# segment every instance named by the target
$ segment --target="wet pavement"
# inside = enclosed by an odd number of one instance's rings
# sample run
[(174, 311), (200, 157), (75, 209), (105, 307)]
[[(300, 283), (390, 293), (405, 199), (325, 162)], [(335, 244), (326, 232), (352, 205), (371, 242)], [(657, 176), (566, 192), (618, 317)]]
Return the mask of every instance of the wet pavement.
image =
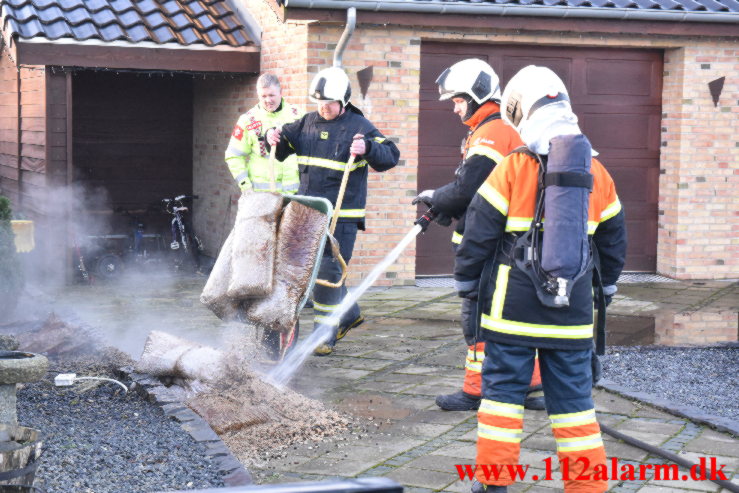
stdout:
[[(373, 288), (359, 300), (368, 321), (348, 334), (329, 358), (310, 357), (290, 386), (334, 407), (371, 420), (370, 432), (353, 442), (330, 441), (292, 446), (288, 456), (248, 466), (257, 482), (286, 482), (362, 476), (387, 476), (403, 484), (408, 492), (469, 492), (470, 482), (459, 480), (455, 465), (475, 463), (476, 416), (474, 412), (442, 412), (434, 405), (434, 396), (460, 389), (465, 349), (458, 324), (460, 302), (451, 288)], [(149, 330), (158, 329), (213, 345), (225, 334), (223, 324), (197, 301), (204, 279), (156, 279), (151, 282), (93, 286), (74, 286), (54, 296), (53, 309), (95, 328), (113, 344), (138, 357)], [(702, 282), (640, 283), (622, 285), (611, 307), (613, 334), (618, 344), (708, 344), (737, 340), (738, 285), (732, 282), (710, 281)], [(652, 445), (657, 445), (697, 463), (702, 457), (716, 457), (726, 476), (739, 486), (739, 438), (658, 409), (645, 403), (599, 388), (593, 392), (600, 422)], [(509, 492), (551, 492), (563, 488), (555, 470), (551, 480), (543, 480), (545, 460), (555, 456), (555, 446), (545, 411), (526, 411), (521, 463), (530, 466), (527, 479), (509, 488)], [(650, 493), (728, 491), (709, 481), (657, 480), (650, 471), (644, 479), (612, 481), (610, 491)], [(605, 435), (607, 456), (616, 458), (619, 466), (663, 464), (667, 461)], [(301, 338), (309, 334), (312, 324), (308, 310), (301, 317)]]

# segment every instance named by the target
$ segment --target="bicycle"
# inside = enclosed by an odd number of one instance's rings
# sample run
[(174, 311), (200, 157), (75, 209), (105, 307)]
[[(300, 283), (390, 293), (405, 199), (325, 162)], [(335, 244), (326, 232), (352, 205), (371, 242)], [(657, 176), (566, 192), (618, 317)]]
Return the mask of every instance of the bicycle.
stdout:
[(193, 272), (200, 272), (200, 253), (203, 249), (200, 239), (195, 235), (189, 215), (190, 210), (184, 203), (184, 201), (197, 199), (198, 196), (179, 195), (173, 198), (166, 198), (162, 200), (165, 211), (172, 216), (171, 225), (172, 240), (170, 244), (170, 250), (181, 252), (175, 258), (174, 265), (175, 271), (182, 271), (184, 266), (188, 266)]

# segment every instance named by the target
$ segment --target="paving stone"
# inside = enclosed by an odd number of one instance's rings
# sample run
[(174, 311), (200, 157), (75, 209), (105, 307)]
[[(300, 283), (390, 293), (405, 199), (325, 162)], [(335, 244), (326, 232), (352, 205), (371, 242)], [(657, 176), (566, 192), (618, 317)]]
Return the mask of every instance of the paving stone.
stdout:
[(402, 466), (385, 475), (385, 476), (395, 480), (404, 485), (413, 486), (424, 488), (429, 488), (435, 490), (440, 490), (454, 482), (457, 478), (454, 472), (446, 473), (413, 468), (406, 466)]
[(556, 442), (551, 434), (543, 434), (539, 433), (531, 436), (528, 438), (522, 441), (522, 446), (527, 448), (539, 450), (556, 451)]
[(447, 425), (424, 423), (412, 423), (401, 421), (384, 430), (392, 433), (396, 432), (405, 435), (417, 437), (430, 438), (440, 435), (452, 429), (452, 425)]
[(686, 447), (686, 449), (678, 453), (679, 456), (687, 459), (696, 464), (700, 463), (701, 459), (705, 459), (708, 468), (710, 466), (712, 457), (716, 459), (716, 467), (725, 466), (723, 471), (728, 478), (734, 473), (739, 473), (739, 457), (732, 457), (724, 455), (720, 455), (713, 453), (706, 453), (701, 451), (695, 452), (690, 451), (689, 447)]
[(390, 373), (381, 373), (372, 377), (378, 381), (382, 381), (403, 383), (414, 384), (412, 385), (420, 384), (426, 381), (430, 377), (427, 375), (412, 374), (396, 372)]
[(636, 432), (650, 433), (669, 436), (673, 436), (680, 432), (683, 427), (682, 423), (678, 424), (674, 423), (661, 422), (651, 419), (629, 419), (618, 424), (617, 429), (627, 435)]
[(610, 393), (603, 393), (595, 403), (595, 408), (597, 412), (611, 413), (629, 416), (633, 415), (638, 409), (638, 408), (632, 401), (620, 396)]
[(302, 473), (327, 474), (349, 477), (357, 476), (357, 475), (373, 466), (373, 464), (358, 460), (351, 460), (325, 457), (321, 457), (298, 465), (291, 470)]
[(728, 435), (718, 436), (720, 434), (715, 433), (706, 437), (705, 432), (700, 437), (692, 440), (685, 446), (685, 451), (698, 452), (704, 455), (713, 456), (719, 455), (739, 458), (739, 441), (730, 439)]
[(459, 474), (456, 465), (465, 465), (465, 462), (460, 462), (460, 458), (441, 455), (424, 455), (408, 463), (408, 467), (421, 469), (425, 469), (447, 473)]
[(427, 384), (419, 385), (406, 388), (402, 393), (413, 395), (423, 395), (433, 397), (439, 395), (450, 394), (459, 390), (459, 384), (451, 385)]
[(527, 448), (522, 448), (520, 453), (519, 462), (520, 464), (529, 466), (533, 469), (544, 468), (545, 463), (545, 459), (552, 458), (552, 464), (559, 464), (555, 453)]
[(363, 381), (355, 387), (360, 390), (378, 391), (392, 393), (402, 392), (412, 387), (414, 384), (396, 382), (376, 381)]
[[(642, 461), (649, 455), (648, 452), (636, 447), (620, 441), (606, 441), (604, 444), (607, 456), (610, 457), (616, 457), (622, 460), (624, 459), (636, 461)], [(607, 439), (609, 438), (606, 434)]]
[(367, 444), (366, 446), (352, 445), (346, 447), (338, 448), (326, 454), (325, 457), (333, 459), (336, 458), (363, 462), (371, 466), (382, 463), (398, 454), (398, 449), (384, 448)]
[(397, 370), (393, 373), (399, 373), (402, 375), (436, 375), (439, 371), (438, 367), (432, 366), (409, 365), (399, 370)]
[(477, 454), (475, 445), (468, 442), (451, 442), (451, 443), (429, 453), (432, 455), (439, 455), (467, 459), (468, 463), (474, 463)]
[[(663, 493), (686, 492), (694, 492), (697, 490), (691, 489), (687, 489), (683, 488), (681, 484), (674, 484), (667, 487), (648, 484), (638, 490), (641, 493)], [(711, 490), (703, 490), (706, 491), (713, 491)]]
[(401, 361), (413, 357), (414, 355), (412, 351), (408, 349), (403, 349), (401, 348), (397, 350), (376, 350), (365, 354), (375, 359), (384, 359), (394, 361)]
[(712, 492), (719, 492), (720, 486), (709, 481), (680, 480), (681, 481), (656, 480), (652, 479), (647, 484), (650, 486), (654, 486), (671, 487), (676, 486), (683, 489), (691, 491)]
[(438, 424), (450, 424), (455, 425), (471, 418), (475, 419), (476, 413), (473, 411), (443, 411), (438, 409), (433, 409), (420, 411), (409, 417), (406, 421), (414, 422)]

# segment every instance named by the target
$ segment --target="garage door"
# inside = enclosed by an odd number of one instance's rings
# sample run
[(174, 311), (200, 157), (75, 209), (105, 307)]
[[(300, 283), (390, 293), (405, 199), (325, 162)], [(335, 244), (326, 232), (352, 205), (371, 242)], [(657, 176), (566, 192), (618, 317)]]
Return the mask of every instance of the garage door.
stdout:
[[(652, 272), (656, 269), (659, 158), (662, 80), (662, 52), (654, 50), (607, 49), (476, 44), (422, 43), (418, 190), (436, 188), (452, 180), (460, 158), (460, 143), (467, 129), (451, 111), (451, 102), (438, 102), (438, 90), (434, 81), (445, 68), (464, 58), (477, 57), (488, 61), (500, 76), (502, 86), (522, 67), (532, 64), (546, 66), (555, 71), (566, 84), (583, 129), (614, 179), (626, 212), (629, 241), (626, 270)], [(453, 256), (450, 243), (451, 229), (434, 225), (417, 242), (416, 275), (449, 275), (453, 269)]]

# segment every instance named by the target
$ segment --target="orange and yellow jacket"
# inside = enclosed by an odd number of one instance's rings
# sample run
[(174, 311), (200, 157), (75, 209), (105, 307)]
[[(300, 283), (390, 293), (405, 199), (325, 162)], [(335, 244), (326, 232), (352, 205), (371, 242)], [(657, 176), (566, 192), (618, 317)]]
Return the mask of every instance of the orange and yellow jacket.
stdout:
[(483, 104), (465, 123), (470, 129), (462, 147), (462, 160), (455, 172), (454, 181), (436, 189), (430, 201), (436, 210), (458, 220), (452, 238), (453, 244), (460, 244), (465, 228), (465, 212), (476, 191), (495, 167), (512, 150), (522, 145), (520, 138), (515, 130), (500, 119), (500, 106), (496, 103), (491, 101)]
[[(593, 334), (593, 316), (592, 271), (585, 274), (573, 286), (569, 308), (549, 308), (540, 303), (531, 280), (513, 261), (511, 247), (514, 236), (529, 230), (534, 214), (539, 176), (539, 161), (525, 152), (512, 152), (495, 169), (478, 190), (467, 211), (465, 235), (456, 255), (454, 275), (458, 292), (468, 292), (479, 282), (486, 259), (495, 258), (491, 279), (486, 281), (492, 288), (492, 293), (483, 293), (484, 301), (481, 325), (484, 339), (506, 344), (558, 349), (585, 349), (591, 347)], [(626, 253), (626, 235), (624, 215), (612, 178), (600, 162), (593, 157), (590, 170), (593, 177), (593, 189), (589, 196), (588, 219), (588, 233), (598, 254), (603, 285), (611, 285), (615, 283), (623, 267)]]

